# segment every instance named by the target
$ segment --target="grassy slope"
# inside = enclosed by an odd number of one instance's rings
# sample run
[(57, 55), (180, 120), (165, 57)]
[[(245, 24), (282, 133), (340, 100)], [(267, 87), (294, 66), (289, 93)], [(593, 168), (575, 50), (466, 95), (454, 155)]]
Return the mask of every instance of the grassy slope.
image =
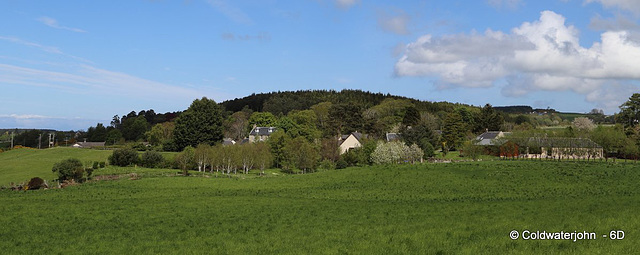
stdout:
[[(227, 253), (272, 253), (289, 254), (312, 253), (359, 253), (363, 254), (404, 253), (408, 254), (505, 253), (587, 253), (618, 254), (636, 251), (640, 225), (637, 213), (640, 200), (640, 173), (635, 165), (597, 163), (549, 162), (503, 162), (489, 162), (357, 168), (303, 175), (289, 175), (267, 178), (144, 177), (138, 180), (101, 181), (60, 190), (20, 192), (0, 191), (0, 250), (10, 254), (25, 252), (37, 253), (82, 252), (130, 253)], [(596, 231), (599, 239), (588, 241), (513, 241), (507, 236), (513, 230)], [(626, 239), (619, 241), (606, 240), (600, 236), (616, 229), (626, 230)]]
[(19, 149), (7, 151), (0, 154), (0, 185), (6, 185), (11, 182), (24, 182), (33, 177), (40, 177), (47, 180), (55, 179), (56, 177), (51, 170), (54, 164), (62, 159), (71, 158), (77, 158), (84, 162), (103, 161), (107, 161), (108, 156), (113, 152), (110, 151), (58, 147), (44, 150), (30, 149)]
[[(19, 149), (7, 151), (0, 154), (0, 185), (7, 185), (11, 182), (19, 183), (26, 182), (31, 178), (36, 177), (40, 177), (46, 180), (51, 180), (57, 178), (51, 170), (55, 163), (67, 158), (77, 158), (86, 164), (90, 164), (95, 161), (102, 162), (107, 162), (108, 157), (112, 154), (112, 150), (99, 150), (58, 147), (54, 148), (41, 150), (33, 149)], [(162, 152), (162, 155), (168, 160), (172, 160), (176, 153), (172, 152)]]

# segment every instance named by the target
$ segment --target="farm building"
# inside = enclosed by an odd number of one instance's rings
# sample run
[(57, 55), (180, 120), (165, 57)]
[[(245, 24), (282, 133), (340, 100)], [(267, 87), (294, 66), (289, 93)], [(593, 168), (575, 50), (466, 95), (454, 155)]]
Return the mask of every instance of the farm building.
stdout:
[(99, 147), (103, 147), (105, 146), (105, 142), (78, 142), (72, 145), (73, 148), (90, 148)]
[(509, 148), (502, 146), (501, 151), (510, 151), (508, 152), (518, 151), (512, 156), (518, 156), (528, 158), (543, 158), (566, 159), (599, 159), (604, 157), (603, 147), (589, 139), (585, 138), (543, 137), (545, 138), (535, 137), (528, 137), (530, 138), (518, 139), (510, 139), (509, 142), (517, 145)]
[(348, 135), (344, 135), (339, 138), (339, 142), (340, 154), (344, 154), (345, 153), (349, 150), (355, 148), (361, 147), (362, 146), (361, 141), (363, 137), (362, 133), (354, 132)]

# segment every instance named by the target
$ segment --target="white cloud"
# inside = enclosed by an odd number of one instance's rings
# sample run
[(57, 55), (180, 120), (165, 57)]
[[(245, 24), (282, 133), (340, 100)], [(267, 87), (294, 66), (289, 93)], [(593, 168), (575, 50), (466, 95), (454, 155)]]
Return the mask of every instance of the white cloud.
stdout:
[(84, 33), (87, 31), (77, 28), (75, 28), (63, 26), (60, 25), (57, 20), (49, 17), (48, 17), (45, 16), (41, 17), (37, 20), (48, 26), (53, 28), (66, 30), (80, 33)]
[(45, 87), (77, 94), (112, 95), (118, 95), (139, 98), (163, 100), (173, 100), (177, 98), (190, 99), (199, 97), (202, 93), (194, 90), (165, 84), (144, 79), (123, 73), (101, 69), (86, 65), (80, 65), (77, 69), (72, 72), (61, 72), (35, 69), (4, 64), (0, 64), (0, 84), (23, 85), (28, 86)]
[(628, 31), (640, 31), (640, 24), (636, 21), (622, 15), (618, 15), (614, 18), (605, 19), (598, 15), (592, 18), (589, 27), (592, 29), (602, 31), (621, 31), (619, 30)]
[(99, 122), (105, 123), (105, 120), (100, 120), (77, 118), (67, 118), (46, 116), (34, 114), (0, 114), (0, 127), (7, 128), (25, 128), (29, 129), (33, 128), (42, 129), (71, 130), (76, 130), (85, 129), (86, 127), (94, 125)]
[(623, 10), (629, 11), (636, 14), (640, 14), (640, 1), (636, 0), (585, 0), (585, 3), (588, 3), (597, 2), (601, 4), (607, 8), (617, 8)]
[[(585, 95), (599, 90), (617, 80), (640, 80), (640, 72), (637, 72), (637, 62), (640, 57), (640, 43), (633, 38), (631, 33), (623, 30), (615, 31), (607, 31), (601, 34), (601, 41), (595, 43), (589, 48), (581, 47), (579, 40), (579, 32), (575, 27), (565, 25), (565, 17), (550, 11), (544, 11), (536, 22), (526, 22), (506, 33), (487, 30), (483, 35), (473, 32), (469, 34), (448, 35), (437, 37), (426, 35), (407, 45), (404, 54), (396, 63), (395, 72), (397, 76), (430, 76), (439, 78), (440, 82), (467, 87), (484, 87), (506, 82), (507, 84), (502, 91), (506, 96), (521, 96), (531, 92), (542, 90), (549, 91), (571, 91)], [(602, 93), (611, 92), (605, 89)]]
[(496, 8), (500, 8), (505, 7), (511, 9), (515, 9), (523, 2), (520, 0), (487, 0), (488, 3), (492, 6)]
[(208, 0), (207, 3), (215, 9), (224, 15), (228, 18), (237, 23), (243, 24), (250, 25), (254, 23), (252, 19), (244, 12), (240, 9), (227, 3), (227, 1), (223, 0)]
[(8, 41), (14, 43), (37, 48), (46, 52), (58, 54), (63, 54), (63, 52), (57, 48), (56, 47), (46, 46), (36, 43), (27, 41), (16, 37), (4, 36), (0, 36), (0, 40)]
[(9, 114), (11, 115), (4, 114), (0, 114), (0, 118), (5, 118), (24, 119), (40, 119), (51, 118), (53, 117), (41, 116), (43, 115), (27, 114)]
[(628, 83), (612, 82), (598, 89), (591, 92), (586, 95), (586, 101), (589, 102), (595, 103), (597, 107), (607, 110), (611, 112), (615, 110), (619, 110), (619, 106), (626, 102), (630, 96), (634, 93), (638, 93), (640, 87)]
[(359, 0), (335, 0), (335, 4), (339, 7), (345, 9), (351, 8), (353, 6), (359, 3), (361, 1)]
[(380, 12), (377, 19), (378, 25), (382, 30), (393, 33), (401, 35), (406, 35), (410, 33), (408, 27), (410, 20), (410, 16), (403, 11), (399, 10), (394, 14), (390, 14), (386, 12)]

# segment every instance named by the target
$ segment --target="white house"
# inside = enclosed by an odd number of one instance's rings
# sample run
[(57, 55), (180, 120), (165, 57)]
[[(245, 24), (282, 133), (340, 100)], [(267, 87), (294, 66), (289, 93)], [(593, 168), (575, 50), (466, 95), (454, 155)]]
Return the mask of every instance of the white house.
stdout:
[(361, 141), (363, 136), (362, 134), (357, 132), (353, 132), (352, 134), (340, 136), (339, 144), (340, 150), (340, 154), (344, 154), (345, 153), (349, 150), (355, 148), (361, 147), (362, 146)]

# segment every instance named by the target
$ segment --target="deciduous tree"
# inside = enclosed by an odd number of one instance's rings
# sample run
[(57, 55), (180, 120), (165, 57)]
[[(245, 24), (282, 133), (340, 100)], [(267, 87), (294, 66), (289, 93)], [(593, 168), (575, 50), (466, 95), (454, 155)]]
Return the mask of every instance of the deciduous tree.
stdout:
[(202, 97), (204, 98), (194, 100), (190, 107), (178, 117), (175, 124), (174, 137), (177, 148), (183, 148), (187, 146), (196, 146), (202, 143), (211, 145), (221, 141), (223, 137), (222, 122), (222, 111), (219, 105), (213, 100)]

